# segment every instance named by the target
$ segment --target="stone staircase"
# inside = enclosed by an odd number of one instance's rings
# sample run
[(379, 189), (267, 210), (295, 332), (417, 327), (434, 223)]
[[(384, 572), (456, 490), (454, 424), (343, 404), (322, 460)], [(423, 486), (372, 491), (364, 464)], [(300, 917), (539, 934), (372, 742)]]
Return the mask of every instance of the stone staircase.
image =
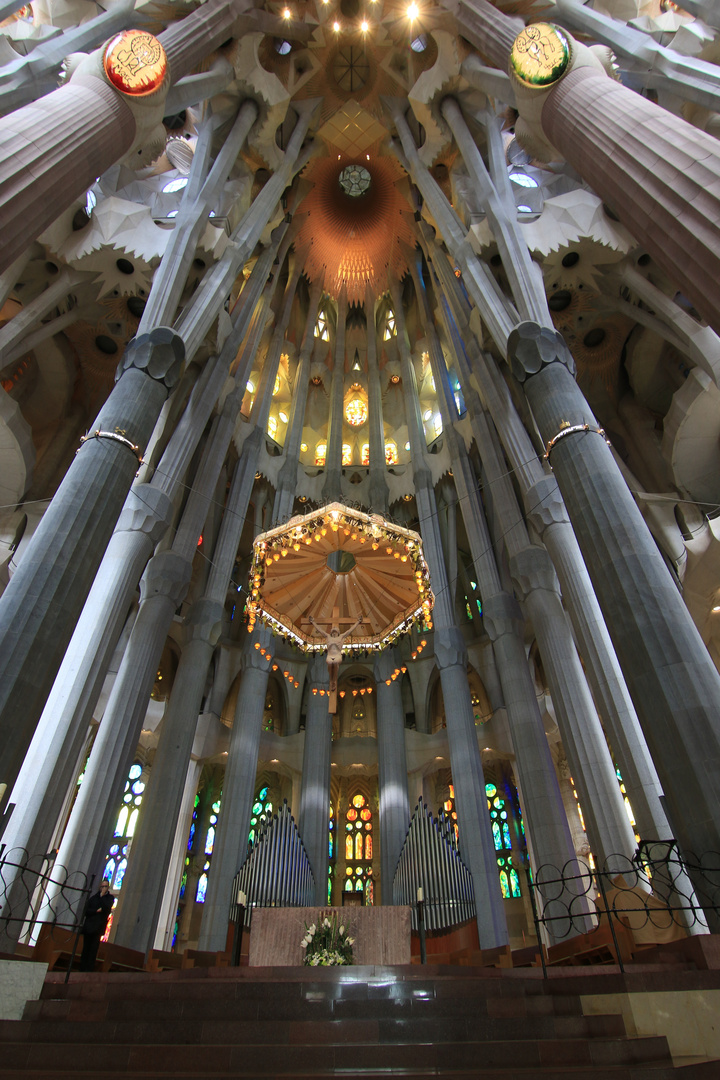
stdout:
[(620, 1015), (583, 1016), (580, 994), (619, 993), (640, 989), (719, 988), (720, 971), (657, 971), (620, 974), (606, 969), (582, 969), (543, 980), (539, 971), (430, 967), (321, 969), (291, 968), (221, 968), (149, 973), (73, 974), (67, 986), (59, 972), (47, 976), (41, 999), (27, 1004), (23, 1021), (0, 1021), (0, 1079), (58, 1080), (65, 1078), (180, 1078), (192, 1080), (342, 1076), (347, 1079), (395, 1074), (414, 1080), (438, 1077), (486, 1080), (719, 1080), (720, 1061), (674, 1068), (665, 1037), (628, 1037)]

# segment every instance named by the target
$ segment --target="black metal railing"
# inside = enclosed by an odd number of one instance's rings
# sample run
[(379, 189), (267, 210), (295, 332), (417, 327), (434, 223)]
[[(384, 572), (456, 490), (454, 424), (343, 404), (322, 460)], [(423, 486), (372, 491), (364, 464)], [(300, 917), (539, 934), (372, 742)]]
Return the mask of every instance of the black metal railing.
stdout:
[[(528, 874), (536, 933), (544, 970), (547, 976), (545, 943), (566, 941), (583, 934), (591, 941), (593, 933), (607, 927), (620, 971), (624, 970), (621, 939), (630, 930), (635, 945), (651, 945), (688, 934), (708, 933), (720, 926), (720, 853), (712, 852), (699, 857), (689, 852), (679, 853), (673, 841), (643, 843), (632, 860), (622, 855), (611, 855), (600, 868), (578, 859), (560, 868), (547, 864), (539, 867), (534, 876)], [(547, 955), (552, 960), (552, 947)]]

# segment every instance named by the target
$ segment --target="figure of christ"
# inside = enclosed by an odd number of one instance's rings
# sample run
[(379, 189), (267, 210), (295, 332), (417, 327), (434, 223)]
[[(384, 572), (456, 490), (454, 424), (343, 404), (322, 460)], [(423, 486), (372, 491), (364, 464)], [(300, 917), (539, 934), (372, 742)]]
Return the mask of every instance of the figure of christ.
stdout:
[(327, 646), (326, 660), (328, 665), (330, 680), (329, 690), (331, 695), (334, 695), (337, 689), (337, 678), (343, 652), (343, 641), (365, 620), (362, 614), (349, 629), (342, 633), (337, 625), (333, 624), (329, 633), (324, 630), (317, 624), (312, 615), (308, 615), (309, 620), (318, 632), (325, 638)]

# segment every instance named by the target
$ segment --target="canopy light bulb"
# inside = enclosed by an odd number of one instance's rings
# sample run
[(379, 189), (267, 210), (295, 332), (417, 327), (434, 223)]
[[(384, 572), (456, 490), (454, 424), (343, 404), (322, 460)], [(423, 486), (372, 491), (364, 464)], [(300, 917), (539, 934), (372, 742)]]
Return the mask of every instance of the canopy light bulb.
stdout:
[(367, 20), (363, 20), (361, 23), (361, 31), (366, 34), (369, 29), (369, 24)]
[(290, 9), (286, 7), (283, 11), (282, 15), (284, 19), (289, 20), (291, 17), (291, 13)]
[(333, 24), (333, 29), (336, 33), (340, 31), (340, 24), (336, 19)]
[(418, 17), (419, 11), (417, 4), (411, 3), (407, 9), (407, 14), (408, 18), (412, 21)]

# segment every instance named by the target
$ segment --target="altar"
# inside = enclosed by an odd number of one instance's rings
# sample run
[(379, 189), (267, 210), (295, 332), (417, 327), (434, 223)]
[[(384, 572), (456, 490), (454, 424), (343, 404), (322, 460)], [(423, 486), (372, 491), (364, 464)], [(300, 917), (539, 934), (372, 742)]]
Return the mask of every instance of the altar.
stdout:
[(304, 907), (258, 908), (253, 911), (249, 950), (249, 967), (279, 966), (302, 966), (305, 953), (300, 944), (308, 926), (325, 918), (336, 918), (339, 925), (344, 925), (354, 940), (353, 953), (354, 963), (358, 965), (409, 965), (411, 961), (411, 927), (409, 907), (378, 906), (338, 908)]

